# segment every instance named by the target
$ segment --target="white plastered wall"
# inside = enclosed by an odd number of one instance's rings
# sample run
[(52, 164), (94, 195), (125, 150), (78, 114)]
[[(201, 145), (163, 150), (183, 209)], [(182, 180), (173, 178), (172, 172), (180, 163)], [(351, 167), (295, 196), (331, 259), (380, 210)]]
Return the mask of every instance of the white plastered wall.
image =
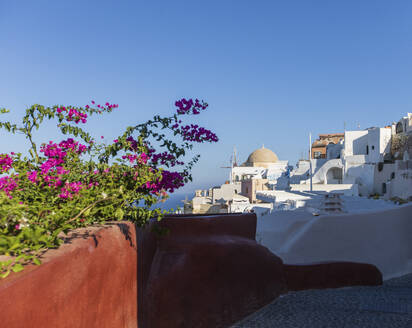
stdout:
[(412, 272), (412, 205), (405, 205), (389, 210), (353, 214), (320, 216), (316, 217), (304, 212), (291, 211), (273, 212), (267, 216), (259, 217), (257, 227), (257, 241), (282, 258), (285, 263), (310, 263), (324, 261), (350, 261), (374, 264), (379, 268), (385, 279), (398, 276)]
[(368, 132), (367, 130), (363, 130), (361, 131), (345, 131), (344, 142), (344, 150), (345, 156), (360, 155), (366, 155), (366, 147), (368, 143), (368, 135), (367, 137)]

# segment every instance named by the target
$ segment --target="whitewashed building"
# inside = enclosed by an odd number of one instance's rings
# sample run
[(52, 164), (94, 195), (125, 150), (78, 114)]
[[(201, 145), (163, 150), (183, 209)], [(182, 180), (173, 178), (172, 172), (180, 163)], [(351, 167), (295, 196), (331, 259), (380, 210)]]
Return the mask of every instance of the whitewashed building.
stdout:
[[(331, 152), (326, 159), (312, 159), (312, 183), (317, 185), (321, 184), (330, 185), (343, 184), (347, 185), (356, 184), (360, 196), (380, 195), (386, 198), (398, 197), (404, 199), (412, 198), (412, 113), (408, 113), (405, 117), (401, 118), (398, 122), (383, 128), (371, 128), (359, 131), (345, 131), (343, 144), (334, 145), (330, 148)], [(300, 161), (297, 168), (291, 174), (292, 183), (310, 184), (309, 161)], [(341, 147), (339, 156), (339, 147)]]

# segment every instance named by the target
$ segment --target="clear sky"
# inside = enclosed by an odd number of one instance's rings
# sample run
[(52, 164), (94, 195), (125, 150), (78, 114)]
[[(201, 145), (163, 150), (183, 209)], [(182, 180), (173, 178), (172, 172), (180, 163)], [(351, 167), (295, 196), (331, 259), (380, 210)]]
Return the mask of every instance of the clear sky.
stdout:
[[(262, 144), (276, 152), (279, 158), (295, 164), (301, 153), (308, 154), (308, 134), (342, 132), (345, 121), (348, 129), (382, 126), (397, 120), (412, 110), (412, 1), (349, 0), (335, 1), (217, 0), (112, 1), (58, 0), (15, 1), (0, 0), (0, 106), (10, 108), (14, 113), (8, 116), (12, 120), (20, 116), (26, 107), (34, 103), (47, 105), (62, 104), (83, 105), (93, 99), (102, 103), (108, 101), (121, 105), (117, 113), (90, 124), (96, 136), (103, 135), (110, 141), (124, 127), (147, 119), (156, 114), (167, 115), (174, 110), (173, 102), (180, 97), (197, 97), (210, 103), (209, 111), (198, 117), (200, 123), (216, 132), (221, 139), (218, 144), (196, 146), (196, 150), (202, 157), (194, 172), (195, 183), (188, 187), (216, 185), (226, 179), (228, 171), (219, 167), (228, 165), (233, 146), (237, 147), (242, 160)], [(0, 151), (24, 150), (24, 139), (0, 133)], [(46, 129), (40, 137), (46, 139), (54, 135)]]

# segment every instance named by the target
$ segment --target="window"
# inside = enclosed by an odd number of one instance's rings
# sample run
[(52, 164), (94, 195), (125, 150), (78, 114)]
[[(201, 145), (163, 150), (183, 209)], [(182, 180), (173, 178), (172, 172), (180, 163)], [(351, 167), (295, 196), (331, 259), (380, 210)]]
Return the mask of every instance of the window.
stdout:
[(367, 144), (366, 149), (366, 155), (370, 154), (369, 153), (369, 147)]
[(316, 159), (321, 158), (322, 154), (321, 152), (317, 151), (315, 151), (314, 154), (313, 158), (314, 157)]
[(391, 175), (391, 179), (394, 179), (395, 177), (395, 172), (392, 172)]
[(382, 193), (385, 194), (387, 192), (386, 183), (382, 183)]
[(373, 144), (371, 147), (373, 151), (375, 147), (374, 146)]

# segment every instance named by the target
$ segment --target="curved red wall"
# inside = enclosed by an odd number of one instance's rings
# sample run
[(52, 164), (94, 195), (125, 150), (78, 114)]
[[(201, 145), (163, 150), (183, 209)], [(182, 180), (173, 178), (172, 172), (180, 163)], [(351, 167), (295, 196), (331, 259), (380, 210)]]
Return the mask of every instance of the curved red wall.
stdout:
[(0, 326), (9, 328), (40, 327), (66, 328), (80, 327), (84, 328), (97, 327), (105, 328), (130, 327), (137, 328), (137, 260), (136, 233), (134, 225), (130, 223), (120, 223), (105, 228), (93, 229), (89, 236), (82, 231), (77, 237), (73, 238), (57, 250), (48, 250), (43, 264), (39, 266), (31, 266), (16, 274), (12, 274), (5, 279), (0, 280)]

